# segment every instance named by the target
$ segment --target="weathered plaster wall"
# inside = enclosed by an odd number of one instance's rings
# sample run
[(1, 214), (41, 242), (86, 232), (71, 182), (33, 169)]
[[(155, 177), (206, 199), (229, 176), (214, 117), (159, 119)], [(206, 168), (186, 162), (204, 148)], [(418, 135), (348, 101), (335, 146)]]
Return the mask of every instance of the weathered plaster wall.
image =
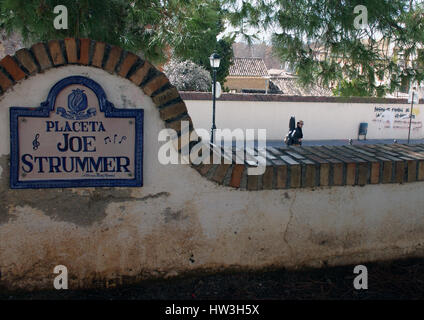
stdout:
[[(232, 268), (259, 268), (269, 266), (299, 267), (306, 265), (318, 266), (421, 254), (424, 235), (422, 182), (385, 185), (367, 185), (363, 187), (344, 187), (255, 191), (243, 191), (217, 185), (201, 176), (197, 171), (186, 165), (160, 165), (157, 155), (161, 145), (157, 140), (158, 132), (165, 127), (152, 100), (130, 81), (116, 77), (102, 70), (84, 66), (66, 66), (38, 74), (16, 85), (0, 99), (0, 285), (10, 289), (29, 289), (52, 288), (54, 266), (62, 264), (68, 267), (70, 288), (106, 285), (155, 277), (168, 277), (195, 270), (218, 270)], [(140, 188), (102, 188), (13, 190), (9, 189), (9, 132), (8, 107), (13, 106), (36, 106), (45, 99), (51, 86), (61, 79), (70, 75), (81, 75), (91, 78), (102, 85), (109, 99), (117, 107), (144, 108), (144, 186)]]
[(266, 90), (267, 79), (263, 78), (253, 77), (230, 77), (230, 76), (226, 78), (226, 80), (223, 86), (228, 88), (231, 90), (237, 90), (237, 92), (241, 92), (243, 89), (262, 90)]

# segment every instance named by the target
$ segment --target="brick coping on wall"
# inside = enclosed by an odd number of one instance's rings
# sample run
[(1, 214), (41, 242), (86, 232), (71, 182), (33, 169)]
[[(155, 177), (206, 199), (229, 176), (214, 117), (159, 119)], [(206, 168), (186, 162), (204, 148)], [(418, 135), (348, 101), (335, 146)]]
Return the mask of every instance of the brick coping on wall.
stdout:
[[(248, 191), (272, 189), (305, 188), (386, 183), (400, 183), (424, 180), (424, 145), (371, 145), (332, 147), (292, 147), (285, 149), (267, 148), (266, 169), (264, 174), (257, 176), (247, 175), (248, 163), (238, 164), (233, 158), (233, 163), (227, 165), (221, 157), (221, 164), (192, 165), (202, 176), (221, 185)], [(16, 84), (31, 76), (49, 69), (70, 65), (79, 65), (100, 68), (110, 73), (127, 79), (135, 84), (148, 96), (152, 98), (166, 127), (177, 131), (178, 151), (185, 150), (186, 132), (181, 133), (181, 121), (189, 121), (189, 134), (194, 131), (193, 124), (183, 100), (210, 100), (210, 93), (195, 93), (185, 92), (180, 94), (176, 88), (170, 84), (166, 76), (156, 69), (153, 65), (134, 54), (116, 46), (88, 39), (78, 39), (69, 38), (62, 40), (54, 40), (35, 44), (29, 49), (21, 49), (13, 56), (7, 56), (0, 61), (0, 96)], [(223, 94), (221, 100), (258, 101), (341, 102), (364, 102), (363, 98), (355, 98), (349, 99), (329, 97), (292, 97), (277, 95), (251, 95)], [(407, 103), (402, 99), (366, 99), (368, 103), (374, 102), (383, 103)], [(196, 142), (191, 142), (190, 147)]]
[(402, 183), (420, 181), (424, 181), (424, 144), (411, 144), (371, 145), (366, 144), (362, 145), (293, 147), (283, 148), (266, 147), (266, 169), (264, 174), (259, 176), (247, 175), (248, 164), (209, 165), (199, 165), (197, 169), (201, 174), (218, 183), (244, 190), (260, 190), (341, 186), (362, 186), (368, 184)]
[[(358, 97), (341, 97), (319, 96), (290, 96), (278, 94), (259, 94), (237, 93), (222, 93), (221, 97), (217, 100), (222, 101), (250, 101), (255, 102), (259, 101), (270, 102), (305, 102), (328, 103), (351, 103), (396, 104), (408, 104), (407, 99), (393, 98)], [(212, 94), (209, 92), (202, 92), (180, 91), (180, 95), (183, 100), (212, 100)], [(419, 103), (424, 104), (424, 99), (421, 99)]]

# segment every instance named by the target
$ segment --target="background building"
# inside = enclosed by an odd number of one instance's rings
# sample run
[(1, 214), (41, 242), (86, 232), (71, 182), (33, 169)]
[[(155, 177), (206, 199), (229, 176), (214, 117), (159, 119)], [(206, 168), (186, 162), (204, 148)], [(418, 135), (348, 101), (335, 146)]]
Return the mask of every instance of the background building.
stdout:
[(269, 84), (269, 77), (267, 68), (262, 58), (234, 58), (234, 62), (229, 71), (229, 75), (226, 79), (224, 86), (228, 88), (231, 92), (258, 93), (262, 92), (264, 93), (268, 90)]

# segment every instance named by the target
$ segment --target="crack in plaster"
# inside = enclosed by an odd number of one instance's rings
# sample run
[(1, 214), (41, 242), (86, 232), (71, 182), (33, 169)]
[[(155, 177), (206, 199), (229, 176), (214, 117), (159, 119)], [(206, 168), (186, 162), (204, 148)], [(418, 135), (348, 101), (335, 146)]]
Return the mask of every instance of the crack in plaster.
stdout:
[(293, 206), (296, 200), (296, 196), (297, 194), (295, 190), (294, 193), (293, 199), (289, 207), (289, 209), (290, 215), (289, 220), (285, 228), (283, 239), (287, 246), (289, 247), (290, 255), (292, 255), (292, 248), (287, 239), (287, 233), (294, 215)]

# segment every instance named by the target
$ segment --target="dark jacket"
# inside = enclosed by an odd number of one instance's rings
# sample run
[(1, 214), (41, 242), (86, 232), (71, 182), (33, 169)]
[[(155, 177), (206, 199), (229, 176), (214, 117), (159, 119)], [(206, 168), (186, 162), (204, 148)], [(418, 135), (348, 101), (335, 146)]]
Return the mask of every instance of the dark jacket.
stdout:
[(303, 143), (298, 139), (303, 139), (303, 135), (302, 128), (301, 129), (298, 125), (293, 133), (292, 132), (291, 139), (291, 144), (296, 145), (300, 145)]

